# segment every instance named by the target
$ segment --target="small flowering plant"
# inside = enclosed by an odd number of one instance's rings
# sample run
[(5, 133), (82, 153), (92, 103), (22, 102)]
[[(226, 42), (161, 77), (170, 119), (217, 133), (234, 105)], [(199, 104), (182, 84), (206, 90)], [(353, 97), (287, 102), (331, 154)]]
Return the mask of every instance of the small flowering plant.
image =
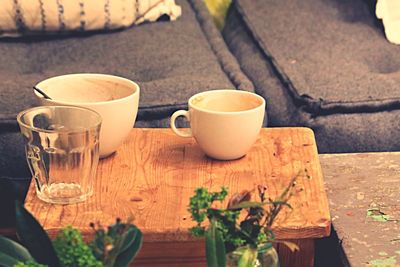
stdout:
[(0, 266), (11, 267), (45, 267), (45, 266), (58, 267), (124, 267), (130, 264), (140, 249), (142, 244), (142, 233), (135, 225), (131, 224), (131, 219), (126, 223), (122, 223), (120, 219), (116, 219), (116, 223), (105, 228), (98, 224), (96, 225), (92, 223), (90, 226), (93, 230), (95, 235), (94, 240), (88, 244), (85, 243), (81, 234), (78, 230), (68, 226), (61, 230), (52, 242), (44, 230), (34, 217), (25, 209), (21, 203), (16, 202), (16, 219), (17, 233), (22, 245), (10, 239), (0, 236)]
[[(204, 236), (206, 241), (206, 253), (208, 266), (222, 267), (226, 266), (226, 254), (237, 252), (240, 256), (239, 262), (238, 266), (255, 266), (258, 254), (264, 252), (269, 249), (273, 249), (271, 243), (276, 242), (272, 227), (273, 223), (280, 212), (284, 207), (292, 208), (288, 202), (295, 193), (303, 190), (296, 187), (297, 176), (290, 180), (288, 185), (276, 199), (272, 199), (267, 196), (267, 186), (259, 185), (253, 191), (245, 190), (232, 196), (229, 201), (226, 208), (217, 208), (217, 202), (220, 207), (228, 194), (227, 188), (222, 187), (220, 192), (210, 192), (205, 188), (199, 188), (195, 190), (195, 195), (190, 198), (189, 210), (193, 220), (198, 224), (189, 230), (193, 236)], [(295, 250), (299, 248), (296, 245), (288, 242), (284, 242), (290, 249)], [(257, 191), (258, 200), (252, 200), (252, 194)], [(207, 218), (210, 224), (206, 227), (204, 222)]]

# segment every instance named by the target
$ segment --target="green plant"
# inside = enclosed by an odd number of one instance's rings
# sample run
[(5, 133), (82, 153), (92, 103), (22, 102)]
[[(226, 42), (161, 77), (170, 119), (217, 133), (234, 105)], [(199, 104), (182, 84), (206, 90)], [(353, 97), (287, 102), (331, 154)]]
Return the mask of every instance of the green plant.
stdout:
[(46, 267), (47, 265), (40, 264), (36, 262), (32, 261), (29, 261), (25, 262), (19, 262), (12, 266), (15, 267)]
[(142, 245), (142, 233), (137, 227), (129, 223), (132, 220), (128, 220), (128, 223), (121, 223), (121, 219), (117, 219), (115, 224), (108, 227), (107, 232), (99, 225), (91, 224), (91, 226), (95, 232), (95, 237), (90, 246), (96, 258), (102, 261), (106, 267), (117, 266), (115, 267), (123, 266), (127, 266), (137, 254)]
[(77, 230), (71, 227), (72, 226), (68, 226), (61, 230), (58, 234), (53, 242), (54, 247), (60, 262), (61, 267), (62, 266), (91, 267), (99, 267), (104, 266), (102, 262), (96, 259), (92, 252), (90, 248), (83, 240), (81, 233)]
[(225, 23), (225, 18), (228, 11), (229, 7), (231, 4), (231, 0), (205, 0), (205, 3), (217, 27), (221, 30), (223, 27)]
[(42, 267), (46, 266), (57, 267), (98, 267), (102, 266), (111, 267), (111, 266), (120, 267), (128, 266), (137, 254), (141, 247), (142, 243), (142, 232), (128, 220), (128, 223), (121, 223), (120, 219), (106, 229), (92, 226), (95, 232), (95, 239), (88, 245), (84, 242), (80, 232), (70, 226), (63, 229), (58, 233), (54, 241), (51, 241), (47, 234), (37, 221), (23, 206), (20, 202), (16, 202), (16, 223), (17, 233), (22, 245), (10, 239), (0, 236), (0, 266), (9, 267)]
[[(276, 242), (272, 227), (273, 223), (283, 207), (292, 208), (288, 202), (291, 196), (297, 191), (301, 191), (301, 189), (295, 189), (297, 176), (290, 180), (288, 185), (278, 197), (274, 200), (266, 196), (267, 188), (259, 184), (256, 189), (251, 191), (245, 190), (238, 194), (234, 194), (229, 200), (226, 208), (218, 208), (225, 199), (228, 194), (227, 188), (222, 187), (221, 192), (210, 192), (205, 188), (199, 188), (195, 190), (195, 195), (190, 198), (189, 212), (191, 212), (192, 219), (198, 224), (189, 230), (195, 236), (204, 236), (206, 241), (206, 253), (208, 266), (218, 267), (222, 267), (226, 266), (226, 254), (232, 252), (240, 253), (240, 258), (238, 262), (238, 266), (254, 266), (258, 253), (272, 247), (271, 243)], [(291, 250), (298, 249), (296, 245), (288, 242), (284, 242)], [(252, 201), (252, 192), (257, 191), (259, 200), (257, 201)], [(207, 217), (209, 224), (207, 228), (204, 224), (204, 222)], [(243, 212), (247, 212), (241, 216)]]

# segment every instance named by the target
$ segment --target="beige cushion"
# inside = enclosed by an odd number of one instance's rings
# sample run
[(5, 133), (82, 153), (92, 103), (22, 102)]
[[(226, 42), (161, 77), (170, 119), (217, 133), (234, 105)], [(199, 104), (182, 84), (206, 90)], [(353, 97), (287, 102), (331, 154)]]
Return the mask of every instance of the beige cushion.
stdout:
[(175, 4), (174, 0), (69, 0), (1, 0), (0, 9), (0, 32), (2, 36), (17, 36), (23, 34), (38, 34), (48, 32), (56, 33), (60, 32), (117, 29), (139, 24), (146, 21), (154, 21), (163, 15), (168, 15), (172, 21), (181, 15), (181, 8)]

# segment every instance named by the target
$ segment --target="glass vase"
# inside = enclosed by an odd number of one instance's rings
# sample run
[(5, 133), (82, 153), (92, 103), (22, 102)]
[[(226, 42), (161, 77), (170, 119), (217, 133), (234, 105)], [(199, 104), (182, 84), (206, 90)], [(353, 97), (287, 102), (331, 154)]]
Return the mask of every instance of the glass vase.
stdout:
[[(253, 266), (256, 267), (279, 267), (279, 260), (278, 255), (274, 247), (270, 243), (266, 243), (268, 244), (265, 244), (261, 247), (257, 249), (257, 257), (255, 261)], [(234, 251), (232, 252), (227, 254), (227, 266), (230, 267), (241, 267), (237, 264), (239, 264), (239, 260), (242, 255), (242, 251)]]

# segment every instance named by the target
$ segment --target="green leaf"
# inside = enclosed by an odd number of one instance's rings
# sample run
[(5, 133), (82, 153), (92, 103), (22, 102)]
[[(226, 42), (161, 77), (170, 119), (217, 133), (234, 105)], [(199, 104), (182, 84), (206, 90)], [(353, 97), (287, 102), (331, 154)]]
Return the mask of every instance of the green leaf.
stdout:
[(249, 247), (244, 250), (239, 259), (237, 267), (251, 267), (255, 266), (255, 262), (257, 258), (257, 250)]
[(259, 253), (263, 253), (272, 248), (273, 247), (272, 243), (268, 242), (266, 243), (264, 243), (258, 246), (257, 248), (257, 252)]
[(278, 201), (264, 202), (266, 204), (272, 205), (270, 204), (276, 205), (280, 205), (290, 207), (288, 208), (292, 209), (292, 207), (288, 202), (284, 201), (276, 200)]
[(265, 205), (266, 203), (250, 201), (243, 201), (236, 205), (229, 207), (229, 210), (239, 209), (243, 209), (255, 207), (261, 207)]
[(206, 251), (207, 263), (208, 267), (225, 267), (226, 265), (226, 256), (225, 245), (222, 236), (221, 232), (218, 230), (216, 221), (211, 219), (211, 223), (208, 230), (207, 230), (205, 235), (206, 241)]
[(32, 256), (30, 254), (27, 249), (18, 243), (10, 239), (0, 236), (0, 251), (5, 254), (14, 258), (20, 261), (24, 261), (33, 260)]
[(225, 19), (226, 14), (231, 2), (231, 0), (205, 0), (206, 5), (210, 13), (213, 18), (214, 22), (218, 28), (218, 29), (222, 30), (222, 29), (224, 25)]
[(290, 208), (292, 208), (287, 202), (283, 201), (276, 201), (262, 202), (244, 201), (240, 203), (231, 207), (229, 207), (229, 210), (242, 209), (253, 208), (258, 207), (262, 207), (266, 205), (279, 205), (286, 206)]
[(0, 252), (0, 266), (7, 267), (12, 267), (19, 262), (19, 260), (13, 257), (2, 252)]
[(129, 227), (125, 234), (124, 234), (122, 243), (121, 247), (120, 252), (122, 252), (128, 249), (134, 241), (136, 237), (138, 231), (137, 231), (138, 229), (132, 225), (129, 225)]
[(56, 267), (60, 266), (56, 253), (53, 247), (50, 239), (44, 230), (39, 223), (24, 207), (19, 201), (16, 201), (16, 223), (17, 233), (22, 243), (29, 251), (33, 257), (37, 262), (51, 266)]
[(128, 266), (130, 262), (132, 262), (135, 257), (140, 250), (143, 242), (143, 237), (141, 231), (137, 228), (135, 226), (135, 233), (133, 242), (131, 244), (125, 251), (118, 255), (116, 261), (115, 259), (114, 267), (124, 267)]
[(367, 211), (367, 217), (369, 217), (373, 219), (374, 221), (385, 222), (390, 220), (391, 219), (390, 215), (388, 215), (384, 213), (377, 207), (375, 209), (375, 207), (373, 208), (369, 208)]

